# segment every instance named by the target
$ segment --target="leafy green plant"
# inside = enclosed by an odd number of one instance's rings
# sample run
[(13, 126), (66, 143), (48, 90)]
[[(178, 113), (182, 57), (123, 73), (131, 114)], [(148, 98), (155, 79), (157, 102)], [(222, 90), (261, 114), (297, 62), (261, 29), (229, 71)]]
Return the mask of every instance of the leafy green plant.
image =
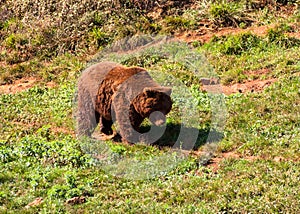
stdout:
[(218, 26), (236, 26), (236, 28), (239, 24), (238, 15), (238, 11), (237, 4), (233, 3), (230, 3), (222, 2), (220, 3), (215, 3), (211, 4), (208, 12), (210, 16), (214, 23)]
[(176, 16), (167, 16), (169, 17), (165, 17), (165, 18), (163, 21), (163, 30), (167, 33), (174, 33), (174, 32), (179, 30), (180, 31), (191, 29), (194, 24), (191, 20), (185, 19), (184, 17)]
[(28, 43), (28, 40), (27, 39), (22, 36), (24, 35), (18, 34), (12, 34), (6, 38), (5, 41), (5, 45), (10, 48), (16, 49), (19, 47), (17, 46), (22, 46)]
[(110, 41), (110, 37), (100, 29), (98, 28), (93, 28), (91, 32), (92, 40), (95, 40), (97, 44), (98, 47), (104, 46), (108, 44)]
[(238, 55), (242, 54), (244, 52), (250, 51), (250, 50), (259, 46), (261, 42), (261, 38), (253, 34), (249, 33), (244, 33), (238, 35), (228, 36), (224, 38), (216, 38), (216, 37), (211, 40), (211, 42), (216, 42), (218, 45), (217, 49), (218, 48), (221, 53), (233, 55), (233, 54)]
[(284, 25), (280, 25), (280, 26), (270, 29), (267, 34), (267, 38), (269, 42), (279, 46), (281, 46), (285, 48), (289, 48), (293, 47), (298, 46), (300, 45), (300, 40), (296, 38), (286, 36), (284, 33), (287, 32), (291, 31), (292, 28), (288, 26)]

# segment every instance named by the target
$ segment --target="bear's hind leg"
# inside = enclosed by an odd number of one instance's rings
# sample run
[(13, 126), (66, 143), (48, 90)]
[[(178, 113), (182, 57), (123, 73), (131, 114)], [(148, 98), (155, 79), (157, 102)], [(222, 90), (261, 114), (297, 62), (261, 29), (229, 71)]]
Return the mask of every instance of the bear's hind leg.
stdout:
[(113, 132), (112, 128), (111, 128), (113, 124), (112, 120), (108, 120), (103, 117), (101, 117), (100, 120), (101, 120), (100, 123), (100, 129), (103, 134), (108, 135), (112, 135), (113, 133)]

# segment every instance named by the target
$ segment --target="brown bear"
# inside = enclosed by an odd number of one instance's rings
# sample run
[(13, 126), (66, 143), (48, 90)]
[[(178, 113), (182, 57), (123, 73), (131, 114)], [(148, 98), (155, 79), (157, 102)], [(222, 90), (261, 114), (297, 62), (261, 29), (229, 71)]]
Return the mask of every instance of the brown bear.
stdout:
[(171, 92), (171, 88), (161, 86), (153, 80), (149, 74), (145, 69), (138, 67), (125, 67), (119, 64), (111, 62), (101, 62), (86, 69), (82, 74), (78, 81), (77, 120), (77, 134), (80, 136), (91, 136), (96, 126), (100, 124), (100, 129), (103, 134), (110, 135), (113, 133), (112, 126), (114, 121), (118, 123), (118, 128), (123, 140), (132, 143), (138, 142), (142, 134), (138, 132), (143, 119), (148, 118), (154, 125), (158, 126), (165, 123), (165, 115), (169, 113), (172, 107), (172, 102), (170, 96)]

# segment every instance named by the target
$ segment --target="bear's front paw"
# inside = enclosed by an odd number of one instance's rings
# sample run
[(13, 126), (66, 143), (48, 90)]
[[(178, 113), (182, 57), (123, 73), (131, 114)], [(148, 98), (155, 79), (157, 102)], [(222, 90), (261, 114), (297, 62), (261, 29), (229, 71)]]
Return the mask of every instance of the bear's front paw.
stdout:
[(120, 134), (117, 133), (112, 139), (114, 142), (122, 142), (122, 138)]

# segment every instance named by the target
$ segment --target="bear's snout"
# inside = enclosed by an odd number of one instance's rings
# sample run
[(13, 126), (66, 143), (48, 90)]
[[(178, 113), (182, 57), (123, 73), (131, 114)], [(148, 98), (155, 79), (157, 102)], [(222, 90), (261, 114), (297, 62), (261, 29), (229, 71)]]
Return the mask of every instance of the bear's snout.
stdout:
[(161, 112), (159, 111), (155, 111), (151, 113), (149, 117), (150, 122), (155, 125), (157, 126), (161, 126), (165, 124), (166, 120), (166, 116)]

